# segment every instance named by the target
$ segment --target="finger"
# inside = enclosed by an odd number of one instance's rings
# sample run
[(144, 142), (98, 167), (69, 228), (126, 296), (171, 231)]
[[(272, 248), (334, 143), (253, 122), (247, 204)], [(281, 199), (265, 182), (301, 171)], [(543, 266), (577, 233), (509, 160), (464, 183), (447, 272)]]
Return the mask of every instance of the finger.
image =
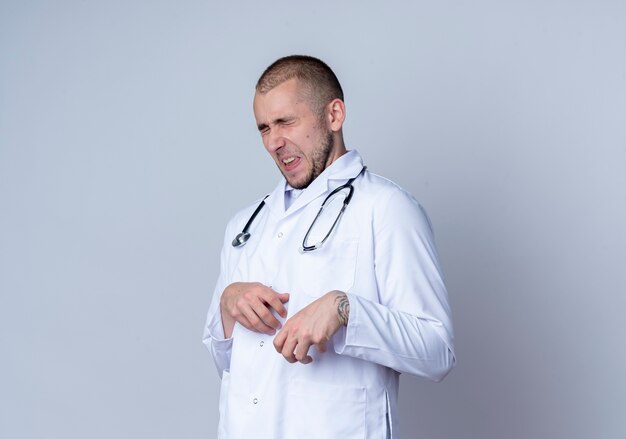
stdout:
[(294, 354), (295, 348), (296, 348), (297, 340), (295, 337), (288, 337), (284, 344), (281, 352), (284, 358), (290, 363), (294, 363), (297, 361)]
[(312, 342), (300, 342), (297, 346), (295, 352), (295, 358), (303, 364), (307, 364), (313, 361), (312, 357), (307, 354), (309, 350)]
[[(287, 311), (283, 304), (288, 300), (288, 293), (280, 294), (272, 293), (265, 296), (264, 299), (268, 305), (269, 305), (283, 318), (287, 316)], [(283, 300), (285, 295), (287, 296), (287, 300)]]
[(288, 331), (283, 328), (283, 330), (279, 331), (277, 335), (274, 337), (273, 344), (275, 348), (278, 353), (281, 353), (286, 339), (288, 334)]
[(242, 309), (242, 313), (248, 320), (251, 326), (249, 329), (253, 330), (253, 331), (270, 335), (273, 335), (275, 332), (274, 328), (266, 325), (256, 313), (253, 308), (249, 306)]
[(326, 341), (319, 342), (321, 343), (316, 344), (316, 349), (317, 347), (318, 352), (322, 353), (326, 352)]
[(246, 317), (242, 315), (241, 315), (236, 319), (236, 323), (237, 322), (246, 328), (250, 330), (254, 330), (253, 326), (252, 325)]
[(260, 302), (254, 307), (254, 312), (258, 315), (264, 324), (275, 329), (279, 329), (281, 326), (281, 324), (272, 313), (268, 307), (264, 303)]
[(276, 330), (281, 328), (282, 326), (281, 322), (276, 318), (262, 298), (257, 298), (257, 300), (250, 305), (256, 316), (258, 316), (262, 324), (271, 329), (271, 333), (268, 334), (272, 335), (275, 334)]

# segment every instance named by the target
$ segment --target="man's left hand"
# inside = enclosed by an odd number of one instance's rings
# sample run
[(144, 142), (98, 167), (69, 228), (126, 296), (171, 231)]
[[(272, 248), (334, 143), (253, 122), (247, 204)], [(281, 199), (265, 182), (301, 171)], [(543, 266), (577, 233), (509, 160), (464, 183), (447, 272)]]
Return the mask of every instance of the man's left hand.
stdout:
[(326, 344), (342, 325), (346, 325), (349, 314), (349, 303), (345, 293), (335, 290), (324, 295), (302, 309), (286, 321), (283, 327), (275, 337), (273, 343), (276, 350), (283, 355), (288, 362), (293, 363), (297, 361), (307, 364), (313, 361), (312, 357), (307, 353), (313, 344), (319, 352), (326, 352)]

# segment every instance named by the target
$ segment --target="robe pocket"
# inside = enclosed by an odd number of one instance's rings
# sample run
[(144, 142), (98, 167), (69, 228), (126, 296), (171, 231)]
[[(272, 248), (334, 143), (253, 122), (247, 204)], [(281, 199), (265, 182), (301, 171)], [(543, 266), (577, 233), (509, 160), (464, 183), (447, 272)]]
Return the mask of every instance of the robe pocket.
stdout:
[(303, 294), (312, 298), (317, 298), (333, 290), (346, 292), (351, 289), (354, 284), (357, 265), (358, 249), (359, 240), (334, 240), (331, 244), (310, 252), (305, 252), (298, 255), (298, 282), (301, 286)]
[(325, 384), (298, 380), (292, 380), (289, 384), (286, 403), (286, 410), (285, 437), (289, 438), (310, 439), (330, 438), (353, 439), (363, 439), (365, 435), (367, 396), (366, 388)]

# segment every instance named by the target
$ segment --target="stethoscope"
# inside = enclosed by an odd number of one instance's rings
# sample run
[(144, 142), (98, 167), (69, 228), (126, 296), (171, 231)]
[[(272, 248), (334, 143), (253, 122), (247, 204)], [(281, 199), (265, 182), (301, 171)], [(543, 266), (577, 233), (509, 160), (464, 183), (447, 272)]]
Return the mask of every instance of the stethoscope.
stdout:
[[(354, 190), (352, 183), (368, 168), (364, 165), (360, 172), (354, 177), (350, 179), (344, 184), (333, 190), (324, 200), (317, 214), (308, 229), (303, 239), (301, 250), (303, 252), (309, 252), (321, 248), (333, 231), (351, 200)], [(307, 239), (316, 222), (322, 213), (326, 205), (333, 196), (344, 189), (349, 189), (348, 195), (344, 198), (342, 207), (328, 232), (322, 240), (315, 244), (311, 245), (307, 245)], [(232, 242), (232, 247), (241, 247), (247, 243), (251, 235), (249, 229), (254, 220), (265, 204), (265, 199), (270, 195), (266, 195), (257, 207), (241, 232), (236, 235)]]

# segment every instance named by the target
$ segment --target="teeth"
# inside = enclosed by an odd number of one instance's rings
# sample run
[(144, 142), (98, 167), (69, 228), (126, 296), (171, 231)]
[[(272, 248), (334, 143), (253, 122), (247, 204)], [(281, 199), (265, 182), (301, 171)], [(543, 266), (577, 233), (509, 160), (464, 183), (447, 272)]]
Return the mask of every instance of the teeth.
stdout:
[(290, 158), (283, 160), (284, 165), (285, 164), (289, 164), (295, 160), (295, 158), (294, 157), (290, 157)]

